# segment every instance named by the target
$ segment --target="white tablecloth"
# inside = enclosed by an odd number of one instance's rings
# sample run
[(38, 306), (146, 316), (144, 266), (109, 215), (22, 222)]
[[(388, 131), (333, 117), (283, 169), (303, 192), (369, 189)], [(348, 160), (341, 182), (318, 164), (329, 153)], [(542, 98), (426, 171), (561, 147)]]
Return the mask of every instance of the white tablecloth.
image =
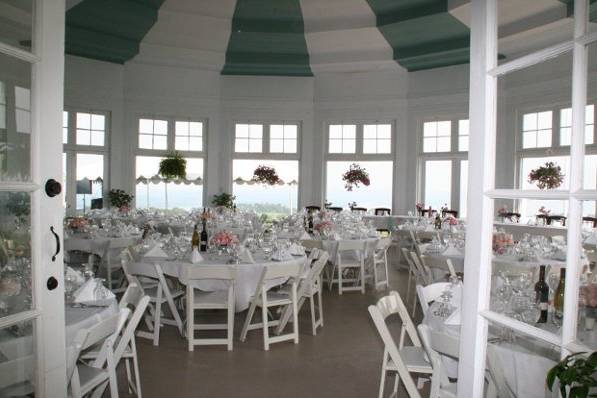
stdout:
[(399, 215), (380, 216), (372, 215), (363, 216), (363, 221), (368, 222), (372, 222), (374, 227), (377, 229), (386, 229), (391, 231), (394, 227), (402, 224), (408, 221), (413, 221), (417, 219), (417, 216)]
[[(274, 267), (283, 264), (288, 264), (293, 263), (301, 265), (305, 263), (305, 256), (295, 257), (286, 261), (275, 261), (267, 260), (260, 254), (254, 255), (255, 263), (253, 264), (243, 263), (229, 266), (235, 267), (237, 271), (235, 285), (235, 310), (239, 312), (247, 309), (250, 303), (250, 298), (255, 292), (264, 267)], [(145, 258), (145, 261), (157, 264), (161, 267), (164, 274), (176, 278), (182, 283), (186, 285), (188, 282), (188, 271), (194, 267), (204, 267), (212, 265), (223, 265), (227, 263), (227, 258), (221, 257), (215, 260), (210, 260), (207, 254), (203, 253), (204, 261), (197, 264), (176, 260), (171, 261), (162, 259), (153, 258)], [(193, 287), (205, 291), (214, 291), (227, 289), (226, 282), (215, 280), (203, 280), (199, 281), (194, 281)], [(270, 288), (282, 284), (287, 280), (283, 279), (270, 280), (266, 284), (266, 288)]]
[(515, 223), (509, 223), (495, 222), (494, 227), (500, 230), (503, 230), (507, 233), (512, 234), (515, 241), (521, 240), (525, 233), (532, 235), (540, 235), (549, 237), (558, 236), (562, 236), (566, 237), (568, 228), (556, 225), (552, 226), (538, 226)]

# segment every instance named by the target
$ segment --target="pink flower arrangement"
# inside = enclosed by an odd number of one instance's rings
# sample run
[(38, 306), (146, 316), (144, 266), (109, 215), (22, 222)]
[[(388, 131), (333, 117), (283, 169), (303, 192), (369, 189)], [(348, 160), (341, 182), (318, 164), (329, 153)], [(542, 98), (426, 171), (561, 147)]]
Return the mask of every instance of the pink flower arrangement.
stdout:
[(212, 244), (219, 246), (229, 246), (238, 243), (239, 241), (236, 235), (231, 232), (227, 231), (220, 231), (213, 236), (212, 240)]
[(507, 206), (503, 206), (499, 209), (498, 210), (498, 215), (503, 217), (504, 216), (509, 213), (509, 210)]
[(82, 229), (88, 226), (89, 224), (88, 220), (84, 218), (80, 217), (76, 217), (76, 218), (71, 219), (68, 224), (69, 228), (74, 229)]
[(538, 213), (539, 211), (539, 214), (546, 215), (546, 216), (550, 214), (551, 210), (550, 210), (543, 206), (542, 205), (540, 209), (539, 207)]
[(585, 306), (595, 308), (597, 307), (597, 284), (592, 283), (587, 285), (580, 287), (580, 303)]
[(506, 248), (514, 244), (513, 235), (502, 232), (498, 232), (493, 234), (492, 243), (493, 250), (498, 254), (503, 254), (506, 252)]
[(314, 227), (315, 230), (321, 233), (322, 232), (328, 232), (333, 230), (335, 225), (334, 224), (333, 222), (326, 220), (316, 224)]
[(211, 212), (203, 212), (202, 214), (201, 212), (200, 219), (203, 221), (207, 221), (215, 217), (213, 215)]
[(424, 209), (424, 204), (422, 203), (416, 203), (416, 205), (415, 205), (418, 211), (420, 211)]
[(450, 226), (454, 226), (458, 225), (458, 221), (454, 216), (450, 215), (443, 220), (444, 223), (448, 223)]
[(357, 164), (353, 162), (350, 166), (348, 171), (343, 174), (342, 179), (345, 183), (345, 187), (347, 191), (352, 191), (354, 187), (358, 188), (360, 183), (365, 186), (369, 186), (370, 182), (369, 173), (363, 168)]

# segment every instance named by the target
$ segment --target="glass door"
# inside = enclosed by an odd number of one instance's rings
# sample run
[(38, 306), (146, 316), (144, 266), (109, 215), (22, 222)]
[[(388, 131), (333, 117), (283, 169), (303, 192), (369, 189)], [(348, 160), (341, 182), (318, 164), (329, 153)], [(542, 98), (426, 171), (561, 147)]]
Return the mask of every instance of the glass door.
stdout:
[(61, 181), (62, 123), (64, 56), (64, 27), (65, 9), (64, 0), (49, 1), (37, 0), (0, 0), (0, 68), (0, 394), (36, 396), (66, 396), (64, 295), (63, 284), (63, 260), (61, 250), (63, 210), (60, 186), (56, 181)]

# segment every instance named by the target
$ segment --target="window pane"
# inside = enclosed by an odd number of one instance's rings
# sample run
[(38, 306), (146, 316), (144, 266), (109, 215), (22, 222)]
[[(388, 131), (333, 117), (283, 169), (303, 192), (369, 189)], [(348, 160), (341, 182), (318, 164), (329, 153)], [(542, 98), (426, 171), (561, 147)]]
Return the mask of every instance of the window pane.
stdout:
[(424, 136), (427, 137), (436, 136), (437, 134), (437, 122), (427, 122), (425, 123), (424, 124)]
[(167, 136), (156, 135), (155, 137), (154, 135), (154, 145), (153, 149), (159, 149), (163, 150), (167, 149)]
[(236, 127), (236, 137), (248, 137), (249, 132), (249, 128), (247, 124), (237, 124)]
[(152, 137), (151, 135), (141, 134), (139, 136), (139, 148), (144, 149), (152, 149)]
[(76, 179), (78, 183), (77, 188), (77, 192), (81, 192), (79, 186), (80, 182), (85, 179), (90, 181), (91, 185), (91, 193), (77, 193), (76, 198), (76, 210), (82, 210), (87, 209), (91, 206), (91, 199), (102, 198), (103, 194), (103, 182), (101, 181), (104, 177), (104, 156), (99, 154), (84, 154), (78, 153), (76, 156)]
[(437, 140), (437, 151), (440, 152), (449, 152), (451, 147), (451, 138), (449, 137), (438, 137)]
[(202, 136), (202, 130), (203, 124), (199, 122), (190, 122), (189, 125), (189, 132), (191, 136)]
[(542, 112), (538, 113), (538, 124), (537, 128), (540, 129), (550, 129), (552, 126), (552, 112), (550, 111), (545, 111), (547, 112)]
[(284, 152), (284, 149), (283, 140), (279, 139), (272, 139), (270, 142), (270, 150), (271, 152), (280, 153)]
[(178, 150), (182, 150), (186, 151), (189, 150), (188, 143), (189, 142), (187, 137), (185, 136), (176, 136), (175, 139), (175, 149)]
[(523, 131), (527, 131), (536, 130), (537, 128), (537, 114), (535, 113), (531, 113), (529, 114), (525, 114), (523, 117)]
[(363, 152), (366, 153), (377, 153), (377, 147), (376, 145), (377, 141), (373, 139), (365, 139), (363, 142)]
[(356, 125), (344, 125), (343, 128), (343, 138), (346, 139), (356, 139)]
[(284, 129), (283, 125), (271, 125), (270, 128), (270, 138), (273, 139), (282, 139), (284, 136)]
[(252, 124), (249, 126), (249, 130), (250, 138), (255, 139), (261, 139), (263, 134), (263, 126), (259, 124)]
[(560, 145), (565, 146), (570, 145), (571, 141), (571, 128), (569, 127), (564, 127), (560, 129)]
[[(63, 111), (63, 142), (64, 144), (68, 143), (68, 113), (67, 111)], [(0, 122), (0, 128), (4, 128), (2, 126), (1, 119)], [(2, 117), (1, 113), (0, 115), (0, 119)], [(1, 97), (0, 100), (1, 102)]]
[(167, 128), (168, 122), (163, 120), (155, 120), (154, 123), (154, 134), (165, 135), (167, 135)]
[(104, 133), (99, 131), (92, 131), (91, 134), (91, 145), (98, 146), (103, 146), (104, 144)]
[(377, 145), (378, 149), (378, 153), (382, 154), (391, 153), (392, 148), (391, 144), (391, 140), (387, 140), (383, 139), (384, 140), (378, 140)]
[(91, 145), (90, 136), (90, 131), (88, 130), (77, 130), (76, 139), (76, 143), (79, 145)]
[(343, 148), (342, 152), (345, 153), (355, 153), (356, 151), (356, 144), (355, 140), (343, 140)]
[(377, 126), (375, 125), (364, 125), (363, 128), (363, 138), (366, 139), (376, 139), (377, 137)]
[(297, 139), (298, 133), (298, 126), (296, 125), (284, 125), (284, 137), (287, 139)]
[(329, 138), (332, 139), (341, 139), (342, 137), (342, 126), (340, 125), (330, 125), (329, 128)]
[(537, 132), (537, 147), (550, 147), (551, 145), (551, 139), (552, 131), (550, 130), (541, 130)]
[(443, 160), (439, 161), (425, 161), (425, 186), (424, 188), (425, 208), (430, 206), (434, 209), (438, 210), (445, 205), (449, 208), (451, 208), (451, 189), (452, 165), (450, 160)]
[[(528, 177), (531, 171), (546, 164), (546, 162), (550, 161), (561, 167), (564, 177), (563, 184), (557, 189), (567, 189), (568, 183), (567, 179), (569, 167), (569, 156), (552, 156), (550, 157), (524, 158), (521, 161), (520, 187), (523, 189), (535, 190), (539, 189), (536, 185), (528, 182)], [(567, 201), (562, 201), (550, 200), (548, 206), (544, 200), (531, 200), (525, 199), (520, 201), (519, 210), (523, 219), (520, 222), (535, 221), (535, 216), (539, 213), (539, 209), (544, 206), (550, 210), (552, 215), (565, 215), (567, 212)]]
[(449, 136), (451, 133), (451, 122), (449, 121), (440, 121), (439, 123), (438, 121), (437, 134), (439, 136)]
[(258, 153), (262, 152), (262, 141), (260, 140), (250, 139), (249, 142), (249, 152), (254, 153)]
[(153, 133), (153, 120), (147, 119), (140, 119), (139, 122), (139, 131), (140, 133), (151, 134)]
[(85, 129), (89, 130), (91, 127), (91, 115), (88, 113), (84, 113), (78, 112), (76, 116), (77, 123), (76, 127), (79, 129)]
[(359, 166), (363, 167), (369, 174), (370, 178), (370, 185), (366, 186), (360, 185), (352, 191), (347, 191), (342, 180), (342, 176), (349, 168), (353, 162), (345, 161), (328, 161), (326, 167), (327, 167), (326, 180), (326, 200), (332, 203), (332, 206), (347, 208), (349, 203), (355, 202), (360, 206), (370, 209), (377, 207), (381, 207), (392, 208), (392, 197), (393, 165), (393, 161), (370, 161), (358, 162)]
[(342, 142), (343, 141), (334, 139), (329, 141), (329, 153), (342, 153)]
[(194, 151), (202, 151), (202, 139), (201, 137), (197, 137), (191, 136), (189, 140), (189, 150)]
[(297, 141), (295, 140), (286, 140), (284, 144), (284, 152), (287, 153), (296, 153), (297, 151)]
[(377, 125), (377, 135), (378, 139), (391, 139), (391, 125), (389, 124), (379, 124), (381, 125)]
[(93, 130), (97, 130), (101, 131), (105, 130), (105, 116), (103, 115), (99, 115), (95, 114), (91, 116), (91, 129)]
[(537, 147), (537, 133), (533, 131), (529, 132), (527, 132), (523, 133), (523, 148), (533, 148)]
[(248, 144), (248, 139), (238, 138), (237, 137), (235, 144), (235, 151), (238, 152), (248, 152), (249, 149)]
[(185, 136), (189, 134), (189, 123), (187, 122), (176, 121), (175, 124), (175, 131), (176, 135), (181, 135)]
[(423, 146), (424, 148), (424, 152), (436, 152), (436, 138), (430, 137), (425, 137), (424, 140)]
[(466, 218), (467, 208), (467, 200), (468, 178), (468, 160), (461, 160), (460, 163), (460, 199), (459, 218)]

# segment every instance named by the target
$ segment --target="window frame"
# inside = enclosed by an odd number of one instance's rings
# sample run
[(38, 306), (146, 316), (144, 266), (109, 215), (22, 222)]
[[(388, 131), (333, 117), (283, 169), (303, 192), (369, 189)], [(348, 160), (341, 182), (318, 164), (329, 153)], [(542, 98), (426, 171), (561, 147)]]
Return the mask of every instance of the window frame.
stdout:
[[(233, 159), (274, 160), (301, 160), (302, 146), (302, 121), (294, 120), (281, 120), (271, 119), (273, 120), (253, 119), (249, 120), (235, 119), (232, 122), (231, 147), (232, 159), (230, 165), (231, 168)], [(297, 149), (296, 153), (270, 152), (270, 131), (271, 125), (297, 125)], [(258, 124), (262, 125), (262, 152), (236, 152), (235, 148), (236, 144), (236, 124)]]

